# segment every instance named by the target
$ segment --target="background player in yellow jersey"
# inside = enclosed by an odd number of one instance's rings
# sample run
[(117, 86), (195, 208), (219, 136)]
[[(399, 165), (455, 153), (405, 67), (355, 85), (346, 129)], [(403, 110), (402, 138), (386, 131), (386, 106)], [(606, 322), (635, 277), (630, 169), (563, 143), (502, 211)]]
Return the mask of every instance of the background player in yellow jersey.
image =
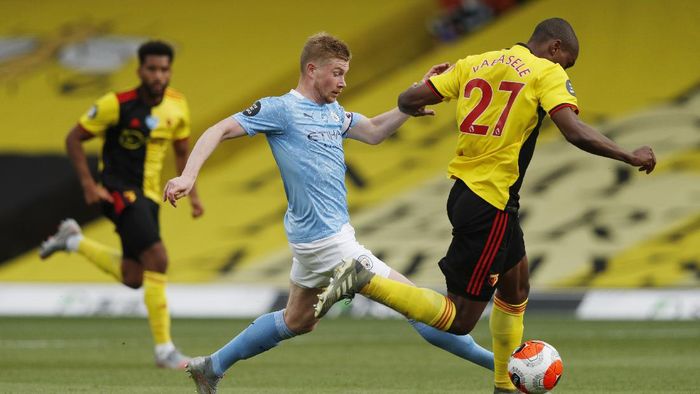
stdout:
[[(412, 115), (425, 105), (435, 104), (447, 99), (457, 99), (457, 125), (460, 132), (455, 156), (449, 164), (448, 173), (455, 181), (447, 202), (447, 213), (453, 227), (453, 238), (446, 255), (438, 264), (446, 277), (448, 298), (427, 289), (413, 288), (371, 274), (355, 261), (348, 261), (336, 271), (333, 283), (320, 297), (316, 315), (323, 315), (335, 301), (358, 292), (393, 308), (412, 318), (456, 334), (466, 334), (472, 330), (495, 291), (494, 306), (490, 316), (490, 327), (493, 339), (495, 392), (517, 392), (507, 376), (507, 363), (511, 352), (522, 341), (523, 317), (529, 293), (529, 272), (522, 230), (518, 221), (519, 191), (527, 167), (534, 151), (535, 142), (544, 116), (549, 115), (568, 141), (585, 151), (627, 163), (649, 173), (654, 169), (656, 162), (652, 149), (644, 146), (629, 153), (579, 119), (575, 92), (564, 69), (574, 66), (580, 46), (572, 27), (564, 19), (552, 18), (539, 23), (527, 44), (519, 43), (510, 48), (466, 57), (460, 60), (450, 69), (408, 89), (399, 96), (399, 109)], [(350, 284), (351, 290), (343, 291)]]
[[(58, 232), (41, 245), (40, 256), (45, 259), (58, 250), (75, 251), (84, 256), (99, 268), (127, 286), (136, 289), (144, 286), (144, 300), (155, 345), (156, 365), (166, 368), (182, 369), (189, 360), (176, 349), (170, 338), (170, 319), (165, 291), (168, 256), (160, 237), (159, 222), (160, 173), (168, 143), (172, 142), (175, 153), (177, 172), (181, 173), (188, 157), (190, 128), (189, 110), (183, 95), (168, 87), (174, 53), (172, 47), (164, 42), (153, 41), (142, 44), (138, 50), (139, 64), (138, 73), (141, 83), (137, 88), (121, 93), (109, 93), (98, 99), (92, 108), (84, 114), (66, 138), (66, 148), (83, 187), (85, 200), (89, 204), (101, 204), (104, 213), (115, 225), (122, 244), (122, 253), (81, 235), (79, 224), (74, 219), (66, 219), (60, 224)], [(97, 136), (104, 140), (101, 158), (101, 185), (94, 180), (90, 173), (82, 143)], [(190, 195), (193, 217), (202, 216), (203, 209), (196, 192)]]

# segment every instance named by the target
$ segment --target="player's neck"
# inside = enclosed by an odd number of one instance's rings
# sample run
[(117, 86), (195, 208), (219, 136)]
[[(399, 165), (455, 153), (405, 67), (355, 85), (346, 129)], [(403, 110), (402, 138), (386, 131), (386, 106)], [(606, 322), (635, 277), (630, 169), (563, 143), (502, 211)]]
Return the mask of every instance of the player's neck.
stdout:
[(547, 45), (540, 43), (529, 41), (528, 41), (526, 45), (535, 56), (537, 57), (546, 59), (551, 60), (549, 56), (548, 57)]
[(304, 81), (300, 79), (299, 83), (295, 89), (298, 92), (303, 96), (309, 100), (314, 102), (320, 105), (326, 103), (323, 99), (313, 87), (310, 83), (304, 83)]
[(163, 99), (163, 95), (153, 95), (145, 86), (141, 85), (137, 90), (140, 98), (149, 106), (155, 106), (161, 103)]

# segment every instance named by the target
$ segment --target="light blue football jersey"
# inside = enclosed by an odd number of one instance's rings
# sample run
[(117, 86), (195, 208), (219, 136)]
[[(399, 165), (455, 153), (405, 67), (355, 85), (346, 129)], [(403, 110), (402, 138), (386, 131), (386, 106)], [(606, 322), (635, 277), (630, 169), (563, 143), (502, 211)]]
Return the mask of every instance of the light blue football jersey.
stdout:
[(288, 202), (288, 207), (284, 219), (285, 230), (289, 241), (293, 243), (303, 243), (315, 241), (338, 233), (342, 225), (349, 222), (345, 181), (346, 166), (344, 159), (343, 139), (347, 137), (347, 131), (358, 122), (362, 115), (345, 111), (336, 101), (330, 104), (318, 104), (306, 98), (294, 89), (285, 95), (261, 99), (247, 109), (232, 116), (250, 136), (260, 133), (265, 134), (281, 174)]

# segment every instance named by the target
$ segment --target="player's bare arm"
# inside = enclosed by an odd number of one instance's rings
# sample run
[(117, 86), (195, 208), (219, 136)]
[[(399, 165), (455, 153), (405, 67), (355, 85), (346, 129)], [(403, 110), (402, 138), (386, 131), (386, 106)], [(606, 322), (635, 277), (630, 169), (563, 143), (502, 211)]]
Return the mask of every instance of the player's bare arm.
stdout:
[(194, 186), (195, 181), (202, 166), (221, 141), (246, 135), (245, 131), (235, 119), (229, 117), (219, 122), (206, 130), (198, 140), (188, 158), (181, 175), (170, 180), (165, 185), (163, 197), (163, 201), (169, 201), (171, 205), (176, 206), (176, 201), (181, 198), (190, 194)]
[(106, 189), (96, 183), (90, 172), (86, 156), (83, 148), (81, 144), (95, 136), (83, 129), (80, 125), (76, 125), (68, 134), (65, 141), (66, 145), (66, 149), (73, 166), (79, 178), (83, 190), (86, 203), (90, 205), (105, 201), (112, 203), (113, 199)]
[(368, 144), (375, 145), (380, 143), (395, 133), (400, 126), (410, 117), (400, 112), (397, 108), (391, 110), (371, 118), (363, 118), (354, 126), (348, 131), (348, 137)]
[(565, 108), (555, 112), (552, 116), (553, 121), (568, 141), (577, 147), (587, 152), (597, 155), (621, 161), (631, 165), (648, 174), (654, 170), (656, 163), (655, 155), (650, 147), (646, 146), (641, 147), (630, 153), (624, 150), (614, 142), (585, 123), (578, 117), (576, 113), (569, 108)]
[[(182, 139), (173, 141), (173, 147), (174, 149), (177, 173), (181, 174), (185, 167), (189, 153), (189, 138)], [(189, 197), (192, 209), (192, 218), (199, 218), (204, 212), (204, 208), (198, 195), (195, 184), (189, 192)]]
[[(373, 145), (378, 144), (395, 133), (402, 124), (407, 120), (409, 116), (433, 116), (436, 112), (427, 109), (422, 105), (409, 113), (396, 108), (369, 119), (363, 119), (356, 124), (348, 133), (348, 137)], [(450, 67), (449, 63), (442, 63), (437, 65), (432, 66), (424, 76), (422, 81), (426, 80), (432, 76), (440, 74)], [(418, 83), (413, 85), (418, 86)]]

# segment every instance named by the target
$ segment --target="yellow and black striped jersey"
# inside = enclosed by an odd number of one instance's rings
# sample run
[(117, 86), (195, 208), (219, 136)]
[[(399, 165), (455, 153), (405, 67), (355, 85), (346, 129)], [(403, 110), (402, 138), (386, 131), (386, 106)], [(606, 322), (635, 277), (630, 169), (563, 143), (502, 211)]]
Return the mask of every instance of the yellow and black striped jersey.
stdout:
[(95, 103), (79, 120), (79, 125), (85, 130), (104, 139), (101, 158), (101, 181), (109, 189), (116, 190), (139, 189), (147, 197), (159, 203), (161, 194), (160, 177), (166, 149), (171, 141), (187, 138), (190, 134), (190, 118), (187, 103), (183, 95), (171, 88), (167, 88), (162, 101), (156, 106), (147, 105), (139, 96), (136, 89), (120, 93), (109, 93), (98, 99)]
[(546, 59), (537, 57), (523, 44), (517, 44), (511, 48), (470, 56), (460, 60), (450, 69), (442, 74), (431, 77), (426, 83), (442, 98), (457, 99), (456, 121), (460, 132), (455, 156), (448, 165), (448, 176), (463, 180), (471, 190), (495, 207), (502, 210), (508, 205), (518, 206), (519, 191), (525, 171), (531, 159), (539, 129), (543, 117), (567, 106), (578, 112), (577, 100), (569, 78), (561, 66)]

